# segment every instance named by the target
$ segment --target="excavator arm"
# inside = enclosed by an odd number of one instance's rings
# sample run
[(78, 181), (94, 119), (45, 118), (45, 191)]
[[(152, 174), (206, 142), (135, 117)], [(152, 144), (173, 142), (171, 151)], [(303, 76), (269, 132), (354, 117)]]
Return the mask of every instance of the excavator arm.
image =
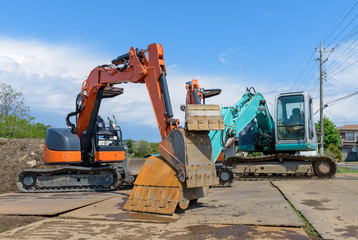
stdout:
[(99, 66), (92, 70), (88, 78), (83, 82), (80, 99), (81, 100), (79, 109), (78, 118), (76, 125), (76, 132), (81, 140), (81, 157), (83, 164), (88, 166), (92, 165), (94, 161), (93, 144), (94, 131), (100, 105), (103, 98), (116, 96), (124, 91), (120, 88), (113, 87), (112, 85), (130, 82), (135, 83), (145, 83), (150, 97), (155, 114), (158, 126), (162, 139), (173, 129), (178, 127), (179, 120), (173, 119), (173, 115), (166, 79), (166, 71), (162, 46), (157, 44), (150, 44), (147, 50), (139, 50), (132, 47), (128, 53), (120, 56), (112, 61), (112, 65), (107, 65)]
[[(80, 138), (85, 130), (89, 128), (91, 113), (97, 108), (104, 93), (110, 94), (114, 84), (127, 83), (127, 82), (138, 83), (145, 83), (152, 103), (161, 136), (164, 138), (170, 131), (178, 126), (179, 120), (172, 119), (173, 115), (167, 86), (166, 79), (166, 72), (162, 46), (157, 44), (150, 44), (147, 50), (136, 50), (132, 47), (128, 53), (118, 57), (112, 61), (113, 65), (105, 65), (97, 67), (91, 72), (87, 80), (84, 81), (81, 92), (82, 100), (81, 105), (83, 109), (79, 114), (76, 126), (76, 131)], [(148, 52), (148, 58), (145, 56)], [(96, 104), (96, 98), (99, 103)]]
[[(162, 141), (159, 146), (160, 156), (153, 156), (146, 159), (137, 177), (131, 194), (124, 207), (125, 210), (159, 213), (164, 214), (172, 214), (178, 204), (183, 209), (187, 208), (190, 200), (194, 200), (206, 195), (209, 186), (216, 185), (218, 181), (212, 159), (211, 144), (208, 135), (209, 131), (223, 129), (222, 119), (219, 106), (213, 105), (199, 109), (188, 109), (185, 129), (178, 129), (179, 121), (173, 115), (166, 78), (166, 71), (162, 46), (157, 44), (150, 44), (146, 50), (139, 50), (132, 47), (129, 52), (113, 60), (111, 65), (105, 65), (97, 67), (90, 73), (88, 79), (84, 81), (81, 92), (81, 98), (76, 127), (76, 132), (81, 140), (81, 155), (84, 165), (91, 165), (93, 161), (93, 134), (95, 122), (97, 118), (102, 98), (114, 96), (121, 91), (112, 85), (130, 82), (146, 84), (155, 114)], [(214, 112), (214, 116), (209, 115)]]
[(252, 124), (254, 136), (254, 146), (245, 146), (245, 150), (258, 151), (269, 151), (274, 150), (274, 143), (275, 139), (274, 134), (274, 122), (270, 114), (264, 97), (259, 93), (251, 92), (252, 88), (249, 88), (243, 96), (237, 103), (230, 107), (222, 107), (221, 112), (225, 125), (225, 130), (221, 131), (211, 131), (209, 134), (213, 149), (213, 158), (215, 162), (224, 148), (228, 139), (234, 137), (238, 137), (239, 133), (250, 123)]

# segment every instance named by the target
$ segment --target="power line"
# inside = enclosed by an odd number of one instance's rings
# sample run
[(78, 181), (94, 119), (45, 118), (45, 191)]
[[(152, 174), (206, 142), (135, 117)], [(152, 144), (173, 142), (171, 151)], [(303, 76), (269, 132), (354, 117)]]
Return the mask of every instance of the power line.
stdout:
[[(334, 64), (332, 65), (330, 71), (333, 72), (343, 65), (345, 62), (346, 61), (354, 55), (358, 50), (358, 42), (354, 47), (354, 48), (350, 49), (344, 56), (345, 58), (339, 61), (337, 59), (336, 64)], [(356, 47), (357, 47), (353, 53), (352, 51), (354, 50), (355, 46)], [(347, 55), (350, 53), (351, 53), (348, 57)], [(346, 58), (345, 56), (347, 56)]]
[(309, 71), (301, 82), (298, 86), (297, 89), (300, 89), (302, 85), (303, 85), (306, 80), (310, 75), (314, 69), (317, 63), (315, 61), (314, 63)]
[(313, 85), (308, 89), (308, 92), (314, 93), (317, 88), (319, 84), (319, 81), (315, 81)]
[(353, 87), (350, 85), (344, 83), (334, 78), (329, 78), (326, 80), (331, 80), (335, 82), (339, 85), (347, 89), (349, 89), (353, 90), (358, 91), (358, 88)]
[[(340, 60), (350, 53), (354, 48), (358, 46), (358, 38), (354, 40), (346, 49), (335, 61), (332, 65), (329, 66), (329, 68), (333, 68), (340, 64), (341, 64)], [(354, 45), (353, 49), (352, 47), (351, 49), (352, 45)]]
[(334, 87), (346, 93), (349, 93), (349, 91), (347, 91), (347, 89), (337, 85), (327, 80), (326, 83), (328, 83)]
[(357, 2), (353, 5), (349, 11), (343, 18), (336, 26), (329, 34), (322, 42), (323, 44), (334, 32), (343, 22), (352, 11), (358, 3), (358, 1), (355, 1)]
[(309, 81), (308, 82), (307, 86), (306, 84), (307, 87), (306, 88), (310, 89), (317, 83), (316, 79), (317, 80), (315, 75), (312, 75)]
[[(326, 103), (325, 105), (324, 103), (323, 109), (336, 104), (340, 102), (350, 98), (357, 94), (358, 94), (358, 91), (355, 92), (348, 95), (337, 99)], [(314, 115), (320, 111), (320, 109), (318, 109), (314, 114)]]
[(294, 86), (298, 83), (298, 81), (301, 77), (305, 71), (307, 67), (312, 60), (313, 57), (315, 53), (315, 51), (313, 51), (311, 56), (309, 58), (306, 64), (305, 65), (304, 69), (303, 69), (298, 77), (295, 81), (290, 90), (290, 91), (294, 90)]
[[(327, 47), (328, 47), (342, 34), (348, 27), (358, 16), (357, 14), (343, 29), (333, 40), (329, 43)], [(358, 2), (358, 0), (357, 2), (356, 5)]]
[(338, 99), (327, 102), (326, 104), (330, 104), (331, 106), (338, 103), (342, 101), (350, 98), (353, 97), (353, 96), (358, 94), (358, 91), (354, 92), (346, 96), (339, 98)]
[(336, 73), (329, 77), (331, 77), (331, 78), (344, 71), (353, 65), (358, 62), (358, 60), (355, 61), (351, 64), (346, 67), (340, 71)]
[(341, 45), (340, 44), (350, 38), (354, 37), (358, 32), (358, 31), (357, 31), (353, 33), (354, 30), (358, 28), (358, 24), (348, 33), (347, 34), (344, 38), (343, 38), (333, 47), (334, 49), (339, 48), (337, 47)]

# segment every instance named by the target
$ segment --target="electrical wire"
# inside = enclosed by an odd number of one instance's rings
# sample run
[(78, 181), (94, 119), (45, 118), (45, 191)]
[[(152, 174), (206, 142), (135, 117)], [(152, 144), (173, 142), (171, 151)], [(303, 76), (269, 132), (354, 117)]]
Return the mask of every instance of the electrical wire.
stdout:
[(332, 35), (343, 22), (348, 16), (356, 6), (358, 3), (358, 1), (356, 1), (356, 2), (351, 8), (348, 12), (343, 18), (336, 26), (329, 34), (322, 42), (323, 43)]
[[(354, 49), (358, 46), (358, 38), (354, 40), (336, 60), (335, 59), (333, 64), (328, 66), (328, 68), (334, 68), (338, 65), (340, 64), (342, 58), (344, 58), (346, 56)], [(351, 46), (355, 45), (354, 46), (354, 47)]]
[(341, 91), (345, 92), (346, 93), (350, 93), (350, 91), (347, 91), (347, 89), (337, 85), (333, 83), (328, 80), (325, 82), (327, 83)]
[(315, 68), (318, 62), (315, 62), (312, 66), (310, 70), (306, 75), (305, 78), (301, 81), (300, 85), (298, 85), (297, 89), (300, 89), (302, 85), (303, 86), (305, 85), (303, 84), (307, 81), (306, 80), (310, 75), (314, 69), (314, 66)]
[(331, 77), (331, 78), (335, 76), (344, 71), (353, 65), (358, 62), (358, 60), (355, 61), (340, 71), (335, 73), (329, 77)]
[[(342, 34), (348, 27), (358, 16), (357, 14), (343, 29), (344, 30), (340, 30), (342, 31), (329, 43), (327, 47), (328, 47)], [(356, 5), (358, 2), (358, 0), (357, 2)]]
[(293, 90), (295, 86), (298, 82), (298, 81), (301, 77), (305, 71), (312, 60), (313, 57), (315, 53), (315, 51), (313, 51), (311, 56), (309, 58), (307, 62), (304, 67), (304, 68), (301, 72), (297, 79), (295, 81), (290, 90), (290, 91), (294, 91)]
[(329, 78), (326, 80), (331, 80), (335, 82), (339, 85), (345, 88), (350, 89), (356, 91), (358, 91), (358, 88), (356, 88), (350, 85), (344, 83), (334, 78)]
[[(327, 108), (328, 107), (339, 103), (340, 102), (341, 102), (350, 98), (357, 94), (358, 94), (358, 91), (355, 92), (348, 95), (337, 99), (329, 102), (325, 103), (323, 109)], [(319, 112), (320, 108), (314, 113), (314, 115)]]
[[(340, 67), (354, 55), (358, 50), (358, 41), (357, 44), (352, 48), (345, 54), (341, 57), (346, 57), (342, 59), (340, 59), (340, 58), (336, 60), (336, 64), (334, 64), (331, 66), (330, 67), (330, 71), (333, 72), (339, 68)], [(350, 52), (351, 54), (348, 56), (347, 56)]]

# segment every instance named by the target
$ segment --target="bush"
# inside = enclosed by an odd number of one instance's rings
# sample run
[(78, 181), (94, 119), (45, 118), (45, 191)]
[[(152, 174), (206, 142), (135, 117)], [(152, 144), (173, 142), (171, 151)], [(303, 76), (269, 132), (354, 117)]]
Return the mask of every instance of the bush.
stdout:
[(131, 139), (128, 139), (125, 144), (127, 145), (129, 155), (127, 157), (141, 158), (147, 155), (151, 154), (155, 154), (159, 153), (159, 143), (149, 143), (149, 142), (144, 140), (140, 140), (135, 142)]
[(247, 157), (258, 157), (263, 155), (262, 152), (248, 152)]
[(50, 127), (49, 125), (45, 125), (40, 123), (37, 123), (33, 124), (32, 121), (33, 118), (29, 119), (19, 118), (12, 115), (8, 115), (6, 116), (0, 115), (0, 137), (8, 138), (12, 138), (19, 139), (26, 138), (45, 139), (46, 129)]
[(332, 157), (333, 159), (337, 159), (338, 157), (338, 161), (342, 161), (342, 153), (339, 149), (338, 147), (333, 144), (329, 144), (328, 148), (325, 149), (325, 155), (328, 156)]

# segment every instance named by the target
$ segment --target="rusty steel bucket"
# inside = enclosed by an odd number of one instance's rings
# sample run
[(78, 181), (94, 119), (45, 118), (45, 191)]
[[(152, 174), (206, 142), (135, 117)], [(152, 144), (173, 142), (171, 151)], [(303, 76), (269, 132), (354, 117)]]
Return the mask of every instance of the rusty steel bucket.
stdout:
[(177, 206), (183, 209), (188, 207), (190, 200), (195, 200), (207, 195), (209, 186), (213, 186), (219, 183), (212, 157), (212, 151), (210, 139), (208, 135), (210, 130), (222, 130), (225, 128), (220, 111), (219, 105), (187, 105), (186, 112), (186, 129), (173, 129), (160, 144), (159, 149), (160, 156), (152, 156), (146, 159), (135, 182), (134, 187), (124, 207), (124, 210), (156, 213), (163, 214), (173, 214)]

